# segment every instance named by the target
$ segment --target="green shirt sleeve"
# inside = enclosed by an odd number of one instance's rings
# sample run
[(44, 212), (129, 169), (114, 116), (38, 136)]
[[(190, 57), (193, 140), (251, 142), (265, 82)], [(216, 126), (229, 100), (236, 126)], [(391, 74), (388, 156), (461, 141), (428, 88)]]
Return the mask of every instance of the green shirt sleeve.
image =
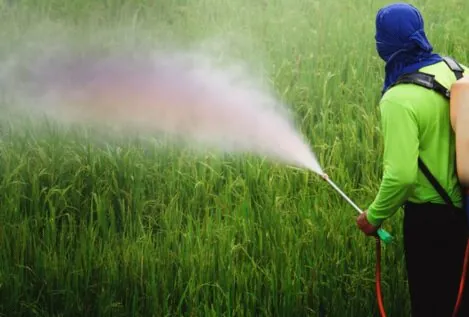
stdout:
[(367, 213), (367, 218), (370, 223), (376, 226), (380, 225), (383, 221), (392, 216), (403, 204), (410, 195), (414, 185), (417, 179), (419, 146), (418, 127), (415, 115), (411, 106), (405, 103), (395, 103), (389, 100), (383, 100), (380, 106), (381, 111), (382, 129), (384, 140), (383, 167), (383, 175), (379, 190), (375, 199), (369, 207)]

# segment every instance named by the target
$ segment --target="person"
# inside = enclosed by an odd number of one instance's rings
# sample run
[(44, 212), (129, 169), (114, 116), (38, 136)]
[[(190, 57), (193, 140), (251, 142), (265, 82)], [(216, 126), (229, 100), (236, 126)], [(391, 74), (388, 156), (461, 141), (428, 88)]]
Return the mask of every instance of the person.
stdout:
[[(385, 64), (385, 76), (381, 99), (379, 104), (384, 144), (382, 180), (377, 195), (365, 212), (357, 217), (357, 225), (367, 236), (376, 236), (376, 232), (385, 220), (393, 216), (400, 208), (404, 206), (403, 232), (405, 257), (412, 316), (436, 316), (441, 317), (452, 316), (458, 293), (467, 239), (467, 228), (465, 214), (462, 208), (462, 196), (455, 169), (455, 136), (451, 127), (449, 101), (434, 91), (412, 84), (403, 84), (392, 86), (402, 74), (419, 71), (435, 75), (436, 79), (448, 89), (457, 78), (439, 54), (433, 53), (433, 48), (426, 35), (422, 15), (416, 7), (403, 3), (394, 3), (381, 8), (376, 15), (376, 50)], [(418, 157), (422, 160), (451, 198), (452, 206), (446, 203), (419, 168)], [(469, 316), (467, 295), (459, 308), (460, 316)]]

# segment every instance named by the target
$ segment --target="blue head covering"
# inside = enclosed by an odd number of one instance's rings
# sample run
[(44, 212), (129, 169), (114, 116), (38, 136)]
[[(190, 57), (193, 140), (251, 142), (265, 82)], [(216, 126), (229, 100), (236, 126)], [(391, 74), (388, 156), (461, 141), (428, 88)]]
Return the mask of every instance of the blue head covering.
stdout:
[(386, 63), (385, 68), (385, 79), (383, 89), (383, 93), (392, 85), (399, 76), (405, 73), (416, 71), (422, 67), (437, 63), (443, 59), (437, 54), (432, 53), (433, 48), (428, 40), (424, 31), (424, 22), (420, 12), (414, 6), (404, 3), (395, 3), (384, 7), (379, 10), (376, 17), (376, 48), (379, 55)]

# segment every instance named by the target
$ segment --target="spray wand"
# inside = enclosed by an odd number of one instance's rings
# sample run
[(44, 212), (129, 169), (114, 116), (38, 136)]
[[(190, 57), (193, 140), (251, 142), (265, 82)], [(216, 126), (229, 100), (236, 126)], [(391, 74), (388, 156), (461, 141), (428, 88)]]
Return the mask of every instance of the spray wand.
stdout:
[[(376, 267), (376, 274), (375, 278), (376, 282), (376, 289), (378, 304), (381, 317), (386, 317), (386, 314), (384, 306), (382, 293), (381, 288), (381, 246), (380, 242), (381, 240), (387, 244), (392, 243), (392, 236), (387, 232), (380, 227), (377, 231), (378, 238), (376, 236), (376, 254), (377, 258)], [(333, 187), (341, 196), (361, 214), (364, 212), (333, 182), (330, 179), (327, 174), (323, 173), (322, 172), (321, 177)]]
[[(325, 173), (320, 176), (333, 187), (347, 202), (357, 210), (360, 214), (364, 212), (338, 187), (335, 183), (331, 181), (327, 174), (326, 175)], [(388, 244), (393, 241), (391, 240), (393, 239), (391, 235), (386, 231), (381, 228), (377, 229), (377, 233), (380, 239), (387, 244)]]

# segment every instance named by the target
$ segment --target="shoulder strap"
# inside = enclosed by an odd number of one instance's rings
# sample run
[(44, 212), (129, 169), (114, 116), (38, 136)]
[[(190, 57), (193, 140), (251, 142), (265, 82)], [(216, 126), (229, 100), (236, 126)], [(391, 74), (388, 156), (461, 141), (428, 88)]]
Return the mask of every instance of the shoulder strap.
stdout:
[[(444, 97), (448, 99), (450, 98), (450, 91), (436, 80), (434, 75), (429, 74), (417, 71), (415, 72), (404, 74), (397, 79), (395, 83), (390, 86), (392, 87), (401, 84), (415, 84), (425, 88), (430, 89), (435, 91)], [(451, 70), (454, 74), (457, 80), (463, 77), (463, 74), (465, 71), (456, 60), (448, 56), (446, 56), (442, 59)]]
[(440, 195), (443, 199), (448, 205), (454, 206), (454, 205), (450, 197), (443, 187), (441, 185), (431, 173), (420, 157), (418, 159), (418, 164), (421, 170), (426, 177), (435, 189)]
[(396, 81), (391, 87), (401, 84), (414, 84), (435, 91), (447, 99), (451, 98), (450, 97), (450, 91), (442, 85), (436, 80), (434, 75), (429, 74), (417, 71), (417, 72), (408, 73), (403, 75), (399, 77)]
[(446, 63), (448, 67), (452, 70), (455, 75), (456, 79), (458, 80), (463, 77), (464, 70), (457, 61), (452, 58), (448, 56), (444, 56), (446, 57), (443, 57), (444, 62)]

